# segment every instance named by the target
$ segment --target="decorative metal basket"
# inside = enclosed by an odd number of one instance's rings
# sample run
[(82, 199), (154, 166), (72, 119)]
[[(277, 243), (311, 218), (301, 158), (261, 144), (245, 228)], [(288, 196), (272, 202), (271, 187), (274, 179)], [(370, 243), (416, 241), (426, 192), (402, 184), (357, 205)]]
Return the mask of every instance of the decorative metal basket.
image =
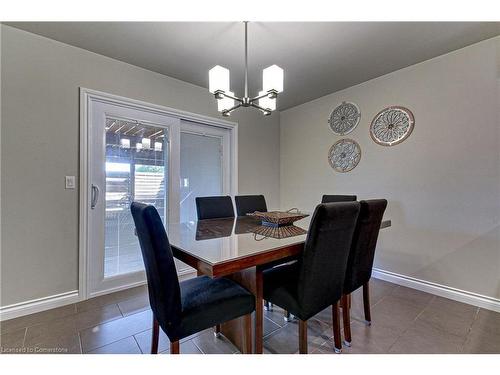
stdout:
[(257, 211), (253, 213), (248, 213), (247, 215), (261, 220), (261, 225), (269, 227), (283, 227), (292, 225), (295, 222), (310, 215), (298, 212), (294, 213), (290, 212), (275, 211), (265, 212), (261, 212)]
[[(295, 236), (302, 235), (307, 233), (307, 231), (301, 228), (294, 225), (289, 225), (280, 227), (268, 226), (261, 225), (253, 228), (252, 231), (256, 235), (255, 240), (261, 240), (265, 238), (271, 238), (282, 239)], [(264, 237), (262, 238), (258, 238), (257, 235)]]

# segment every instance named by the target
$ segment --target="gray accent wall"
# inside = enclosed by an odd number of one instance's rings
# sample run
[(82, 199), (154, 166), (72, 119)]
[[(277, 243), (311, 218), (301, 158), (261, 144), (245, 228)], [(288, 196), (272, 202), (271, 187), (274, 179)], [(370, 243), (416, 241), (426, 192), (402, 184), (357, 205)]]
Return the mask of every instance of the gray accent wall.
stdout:
[[(78, 290), (78, 242), (79, 196), (78, 190), (64, 190), (64, 175), (79, 175), (79, 86), (217, 118), (216, 102), (206, 89), (78, 48), (10, 27), (1, 25), (1, 89), (2, 93), (1, 182), (1, 306)], [(265, 194), (271, 208), (279, 206), (279, 114), (264, 117), (256, 111), (243, 109), (229, 119), (239, 123), (239, 192)], [(167, 60), (173, 51), (164, 51)]]
[[(392, 227), (381, 232), (375, 266), (383, 270), (499, 299), (500, 295), (500, 132), (499, 118), (500, 97), (500, 36), (383, 76), (267, 117), (251, 110), (238, 112), (230, 119), (239, 123), (239, 192), (265, 194), (270, 208), (298, 208), (312, 211), (324, 193), (357, 194), (360, 199), (387, 197), (389, 202), (386, 217), (392, 219)], [(78, 290), (78, 190), (64, 190), (64, 175), (79, 175), (79, 86), (214, 117), (218, 116), (215, 102), (206, 89), (2, 24), (1, 29), (1, 200), (0, 307), (72, 291)], [(360, 124), (348, 137), (356, 140), (363, 150), (360, 165), (345, 175), (334, 172), (327, 162), (328, 149), (339, 138), (330, 131), (327, 120), (332, 109), (343, 100), (357, 103), (362, 113)], [(370, 121), (379, 110), (390, 105), (406, 105), (415, 114), (416, 124), (413, 133), (405, 142), (390, 148), (377, 145), (371, 140), (368, 130)], [(165, 51), (165, 58), (175, 52)]]
[[(281, 167), (280, 194), (282, 207), (298, 207), (304, 210), (313, 210), (323, 194), (357, 194), (360, 199), (385, 198), (389, 201), (386, 217), (392, 220), (392, 227), (381, 232), (374, 266), (383, 270), (498, 299), (500, 295), (500, 154), (499, 96), (500, 36), (383, 76), (284, 111), (280, 115)], [(352, 101), (360, 107), (362, 114), (358, 127), (346, 137), (356, 140), (361, 145), (362, 155), (359, 165), (351, 172), (342, 174), (334, 172), (327, 162), (329, 147), (340, 138), (329, 130), (327, 120), (333, 108), (343, 101)], [(406, 141), (393, 147), (384, 147), (374, 143), (369, 136), (369, 124), (376, 113), (389, 105), (403, 105), (413, 110), (416, 122), (414, 131)]]

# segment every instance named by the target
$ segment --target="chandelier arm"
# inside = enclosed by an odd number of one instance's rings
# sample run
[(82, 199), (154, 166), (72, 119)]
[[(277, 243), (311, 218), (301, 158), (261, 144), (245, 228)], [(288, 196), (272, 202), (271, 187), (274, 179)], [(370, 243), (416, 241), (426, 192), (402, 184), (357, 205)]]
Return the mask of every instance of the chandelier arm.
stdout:
[(251, 106), (260, 110), (266, 115), (272, 114), (271, 113), (272, 111), (270, 109), (264, 108), (258, 105), (253, 102), (251, 102), (250, 105)]
[(226, 110), (223, 110), (222, 113), (223, 116), (227, 116), (233, 111), (238, 108), (242, 106), (242, 104), (240, 103)]
[(217, 100), (222, 99), (220, 96), (226, 97), (237, 101), (240, 103), (243, 103), (243, 99), (233, 96), (227, 94), (223, 91), (216, 91), (214, 95)]
[(272, 99), (277, 98), (278, 93), (274, 90), (269, 90), (269, 91), (263, 94), (250, 99), (250, 102), (254, 102), (262, 98), (267, 97), (271, 98)]

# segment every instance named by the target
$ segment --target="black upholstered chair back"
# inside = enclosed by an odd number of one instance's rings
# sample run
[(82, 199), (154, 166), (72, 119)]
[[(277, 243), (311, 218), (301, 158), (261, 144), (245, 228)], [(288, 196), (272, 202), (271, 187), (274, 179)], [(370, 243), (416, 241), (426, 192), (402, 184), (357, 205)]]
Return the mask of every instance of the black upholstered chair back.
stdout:
[(358, 196), (354, 195), (323, 195), (322, 199), (322, 203), (326, 203), (345, 202), (356, 201)]
[(360, 211), (353, 237), (350, 254), (349, 255), (344, 288), (344, 293), (348, 294), (357, 289), (369, 281), (371, 276), (376, 245), (381, 224), (384, 213), (387, 206), (387, 200), (383, 199), (360, 201)]
[(195, 198), (197, 210), (198, 220), (210, 219), (217, 218), (234, 217), (234, 211), (232, 201), (230, 196), (211, 196), (209, 197), (197, 197)]
[(360, 208), (359, 202), (343, 202), (339, 203), (318, 204), (312, 217), (300, 266), (297, 295), (298, 301), (306, 316), (315, 314), (341, 298), (347, 263), (353, 234)]
[(235, 201), (237, 213), (238, 216), (244, 216), (248, 213), (252, 213), (256, 211), (267, 212), (267, 207), (264, 195), (242, 195), (240, 196), (235, 196)]
[(164, 226), (158, 213), (155, 207), (141, 203), (133, 202), (131, 205), (131, 210), (140, 244), (147, 277), (150, 303), (153, 312), (155, 317), (164, 331), (170, 336), (175, 336), (175, 331), (180, 326), (182, 309), (181, 300), (180, 287), (173, 256), (167, 235)]

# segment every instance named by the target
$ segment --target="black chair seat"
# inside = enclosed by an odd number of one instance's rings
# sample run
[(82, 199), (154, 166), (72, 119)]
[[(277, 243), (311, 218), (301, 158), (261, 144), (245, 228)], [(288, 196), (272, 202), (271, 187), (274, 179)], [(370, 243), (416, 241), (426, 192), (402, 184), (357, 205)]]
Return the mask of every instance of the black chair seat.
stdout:
[(182, 318), (178, 333), (177, 339), (181, 339), (195, 333), (219, 324), (239, 317), (243, 315), (250, 314), (255, 308), (255, 300), (253, 295), (245, 289), (236, 283), (228, 279), (222, 278), (212, 279), (206, 275), (180, 282), (182, 311)]

